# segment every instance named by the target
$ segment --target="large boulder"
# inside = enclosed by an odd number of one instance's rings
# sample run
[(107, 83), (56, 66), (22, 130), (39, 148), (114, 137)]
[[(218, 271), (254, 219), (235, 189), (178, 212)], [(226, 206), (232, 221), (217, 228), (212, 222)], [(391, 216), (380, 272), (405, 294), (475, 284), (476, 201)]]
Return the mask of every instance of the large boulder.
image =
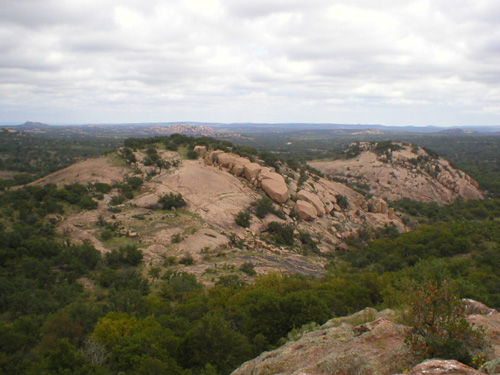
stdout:
[(249, 163), (245, 165), (244, 166), (244, 175), (247, 180), (250, 181), (254, 180), (259, 174), (263, 167), (256, 163)]
[(234, 165), (231, 170), (231, 173), (236, 176), (238, 177), (242, 175), (244, 172), (244, 165), (242, 164), (234, 164)]
[(317, 211), (315, 207), (310, 203), (306, 201), (302, 200), (297, 200), (296, 205), (295, 203), (294, 209), (295, 213), (302, 219), (308, 221), (314, 220), (317, 216)]
[(316, 210), (317, 216), (321, 216), (325, 214), (326, 213), (324, 205), (321, 201), (318, 196), (310, 192), (305, 190), (302, 190), (298, 192), (297, 197), (299, 199), (308, 202), (314, 206)]
[(220, 154), (219, 154), (217, 159), (219, 164), (226, 168), (232, 168), (232, 167), (235, 163), (235, 162), (239, 157), (240, 156), (235, 154), (229, 153), (222, 153)]
[(211, 152), (206, 155), (207, 158), (211, 164), (216, 164), (214, 163), (218, 162), (218, 156), (225, 153), (221, 150), (216, 150)]
[(261, 187), (271, 199), (278, 203), (282, 203), (286, 202), (289, 198), (288, 187), (281, 175), (277, 174), (276, 175), (280, 176), (280, 179), (273, 179), (269, 178), (262, 180)]
[(231, 173), (234, 175), (239, 177), (239, 176), (243, 175), (244, 171), (244, 166), (250, 163), (251, 163), (249, 159), (241, 157), (238, 157), (233, 160), (231, 169)]
[(275, 172), (269, 168), (265, 167), (263, 167), (258, 177), (260, 180), (269, 179), (270, 179), (278, 181), (284, 180), (281, 174)]
[(194, 150), (199, 156), (204, 157), (207, 152), (207, 147), (205, 146), (200, 145), (196, 145), (194, 148)]

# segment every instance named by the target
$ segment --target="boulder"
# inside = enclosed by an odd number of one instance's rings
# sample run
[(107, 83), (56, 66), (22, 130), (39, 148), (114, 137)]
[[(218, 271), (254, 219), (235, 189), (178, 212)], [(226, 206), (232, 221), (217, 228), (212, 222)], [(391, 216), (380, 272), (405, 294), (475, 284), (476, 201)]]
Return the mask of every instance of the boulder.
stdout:
[(235, 163), (235, 162), (239, 157), (238, 155), (230, 153), (222, 153), (218, 155), (218, 163), (224, 167), (227, 168), (232, 168), (232, 167)]
[[(482, 307), (480, 308), (477, 306), (471, 310), (474, 315), (469, 315), (465, 318), (470, 324), (476, 327), (479, 327), (484, 330), (486, 342), (488, 342), (490, 346), (489, 351), (491, 351), (490, 357), (495, 358), (500, 358), (500, 314), (495, 310), (488, 312), (488, 307)], [(469, 312), (472, 306), (467, 303)]]
[(260, 180), (271, 179), (277, 181), (279, 181), (283, 180), (284, 182), (282, 175), (273, 171), (272, 171), (268, 168), (262, 168), (262, 169), (258, 177)]
[(213, 151), (207, 155), (211, 161), (213, 163), (219, 162), (218, 161), (218, 157), (219, 155), (224, 153), (224, 151), (220, 150), (217, 150)]
[(480, 302), (470, 299), (462, 299), (462, 300), (465, 304), (466, 311), (467, 315), (488, 315), (499, 312), (497, 310), (490, 308), (484, 304)]
[(268, 179), (264, 179), (261, 184), (261, 187), (271, 199), (278, 203), (282, 203), (286, 202), (289, 198), (288, 192), (288, 188), (283, 178), (279, 175), (281, 178), (281, 180)]
[(485, 372), (488, 374), (499, 374), (500, 372), (500, 358), (496, 358), (483, 364), (482, 368), (481, 366), (481, 371)]
[(310, 192), (305, 190), (302, 190), (297, 193), (297, 198), (308, 202), (314, 206), (316, 210), (317, 214), (317, 216), (322, 216), (326, 213), (324, 205), (318, 197), (318, 196)]
[(296, 214), (302, 219), (307, 221), (311, 221), (315, 219), (317, 216), (317, 211), (315, 207), (310, 203), (306, 201), (302, 200), (297, 200), (297, 201), (294, 208)]
[(462, 375), (484, 375), (484, 373), (474, 369), (459, 362), (454, 360), (442, 360), (434, 359), (425, 361), (415, 367), (406, 374), (411, 375), (443, 375), (447, 374)]
[(238, 177), (242, 175), (244, 171), (244, 165), (240, 164), (236, 164), (232, 167), (231, 172), (232, 174)]
[(379, 198), (373, 197), (368, 202), (369, 207), (371, 211), (369, 212), (386, 214), (387, 213), (388, 205), (384, 200)]
[(250, 163), (251, 163), (249, 159), (241, 157), (240, 157), (233, 159), (233, 165), (231, 171), (232, 174), (239, 177), (239, 176), (243, 175), (244, 171), (244, 166)]
[(204, 157), (207, 152), (207, 148), (206, 146), (198, 145), (194, 147), (194, 150), (199, 156)]
[(331, 202), (325, 202), (325, 207), (326, 213), (331, 213), (334, 209), (334, 204)]
[(262, 168), (259, 164), (255, 163), (249, 163), (245, 165), (244, 166), (244, 172), (245, 178), (249, 181), (251, 181), (257, 177), (262, 169)]

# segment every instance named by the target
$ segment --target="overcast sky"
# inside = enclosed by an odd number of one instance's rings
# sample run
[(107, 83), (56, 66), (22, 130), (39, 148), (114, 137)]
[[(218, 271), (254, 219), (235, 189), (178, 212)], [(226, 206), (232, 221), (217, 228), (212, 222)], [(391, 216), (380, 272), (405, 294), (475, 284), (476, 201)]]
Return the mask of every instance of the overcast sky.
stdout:
[(0, 122), (20, 123), (29, 120), (50, 123), (101, 123), (187, 121), (214, 122), (288, 122), (355, 123), (397, 125), (500, 125), (500, 0), (490, 0), (171, 0), (0, 0)]

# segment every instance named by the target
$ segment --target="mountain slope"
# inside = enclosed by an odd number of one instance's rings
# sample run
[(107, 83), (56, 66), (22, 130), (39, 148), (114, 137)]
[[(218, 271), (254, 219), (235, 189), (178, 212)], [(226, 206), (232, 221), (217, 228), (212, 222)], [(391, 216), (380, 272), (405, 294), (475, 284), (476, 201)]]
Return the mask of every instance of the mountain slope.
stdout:
[(388, 200), (400, 200), (404, 198), (426, 202), (436, 202), (442, 204), (450, 203), (459, 199), (467, 200), (483, 198), (483, 194), (478, 188), (478, 184), (463, 172), (453, 168), (448, 161), (431, 154), (422, 148), (398, 143), (374, 143), (363, 142), (351, 145), (351, 152), (357, 156), (343, 160), (309, 162), (311, 166), (330, 176), (334, 176), (355, 185), (368, 186), (370, 193)]
[[(78, 242), (89, 241), (103, 253), (125, 244), (135, 244), (143, 250), (147, 267), (166, 267), (166, 262), (183, 263), (178, 269), (196, 274), (203, 281), (210, 283), (222, 274), (230, 273), (250, 262), (258, 274), (276, 271), (321, 275), (330, 255), (339, 250), (349, 250), (346, 241), (358, 238), (365, 241), (373, 237), (375, 232), (386, 227), (394, 227), (401, 232), (407, 231), (400, 214), (389, 207), (383, 199), (364, 195), (343, 183), (319, 176), (309, 171), (296, 172), (281, 164), (278, 173), (257, 158), (244, 157), (219, 150), (208, 150), (203, 146), (194, 147), (200, 156), (194, 160), (187, 160), (177, 152), (166, 150), (158, 145), (156, 158), (165, 165), (150, 164), (151, 150), (137, 149), (128, 164), (120, 156), (124, 151), (79, 163), (38, 180), (32, 184), (105, 183), (116, 187), (102, 196), (97, 209), (73, 213), (60, 218), (57, 229), (60, 234)], [(373, 153), (365, 152), (355, 161), (363, 172), (363, 162), (369, 157), (379, 170), (400, 175), (406, 169), (396, 163), (384, 163), (373, 158)], [(132, 177), (145, 181), (131, 199), (117, 202), (121, 195), (121, 183)], [(175, 211), (162, 209), (160, 199), (169, 194), (181, 194), (187, 206)], [(266, 196), (270, 198), (268, 211), (258, 218), (255, 205)], [(239, 212), (248, 212), (249, 228), (238, 227), (234, 219)], [(430, 175), (424, 175), (428, 186), (442, 186)], [(393, 160), (400, 160), (403, 155), (410, 155), (408, 150), (393, 152)], [(446, 195), (436, 194), (428, 197), (442, 203)], [(378, 183), (373, 190), (382, 194), (393, 191), (380, 188)], [(395, 185), (389, 185), (397, 195), (402, 190)], [(112, 229), (113, 239), (105, 233)], [(447, 165), (441, 159), (438, 165)], [(452, 170), (456, 174), (465, 174)]]

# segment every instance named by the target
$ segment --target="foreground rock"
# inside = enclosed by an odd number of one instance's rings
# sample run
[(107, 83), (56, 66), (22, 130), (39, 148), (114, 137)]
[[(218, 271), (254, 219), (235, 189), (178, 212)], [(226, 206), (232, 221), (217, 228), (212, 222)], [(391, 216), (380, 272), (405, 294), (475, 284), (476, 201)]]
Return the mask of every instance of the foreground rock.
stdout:
[[(290, 342), (275, 351), (264, 353), (255, 359), (244, 364), (232, 374), (236, 375), (293, 374), (318, 374), (394, 374), (410, 367), (410, 354), (403, 342), (409, 329), (402, 325), (396, 324), (384, 317), (387, 313), (378, 313), (371, 308), (347, 318), (331, 320), (314, 332), (307, 333), (297, 341)], [(368, 317), (377, 317), (377, 319), (369, 323), (356, 326), (357, 321)]]
[(483, 367), (483, 373), (454, 360), (428, 360), (418, 364), (419, 360), (414, 355), (404, 341), (411, 328), (394, 322), (394, 313), (391, 309), (380, 312), (369, 308), (347, 317), (332, 319), (314, 331), (305, 334), (296, 341), (291, 341), (272, 352), (265, 352), (258, 357), (241, 365), (232, 375), (266, 375), (270, 374), (291, 375), (386, 375), (390, 374), (433, 375), (449, 374), (462, 375), (497, 374), (500, 369), (500, 315), (496, 310), (484, 309), (484, 305), (468, 299), (469, 306), (474, 305), (485, 313), (467, 316), (467, 321), (485, 330), (486, 336), (486, 346), (483, 353), (487, 361)]

